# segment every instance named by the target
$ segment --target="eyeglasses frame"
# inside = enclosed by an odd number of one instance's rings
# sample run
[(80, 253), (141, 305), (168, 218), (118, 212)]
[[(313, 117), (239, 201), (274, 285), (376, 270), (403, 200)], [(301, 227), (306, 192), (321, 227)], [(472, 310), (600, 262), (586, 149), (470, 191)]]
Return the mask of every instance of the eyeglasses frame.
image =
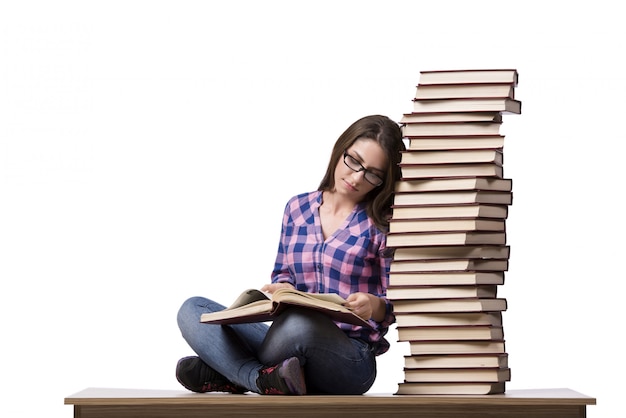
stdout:
[[(355, 158), (349, 154), (346, 149), (343, 154), (343, 160), (345, 165), (349, 168), (355, 172), (364, 172), (364, 179), (369, 183), (376, 187), (380, 186), (384, 183), (384, 179), (380, 176), (372, 171), (366, 168)], [(374, 176), (380, 180), (379, 184), (374, 183), (367, 178), (368, 173), (373, 176)], [(350, 158), (354, 163), (360, 167), (359, 169), (355, 169), (349, 165), (345, 159)]]

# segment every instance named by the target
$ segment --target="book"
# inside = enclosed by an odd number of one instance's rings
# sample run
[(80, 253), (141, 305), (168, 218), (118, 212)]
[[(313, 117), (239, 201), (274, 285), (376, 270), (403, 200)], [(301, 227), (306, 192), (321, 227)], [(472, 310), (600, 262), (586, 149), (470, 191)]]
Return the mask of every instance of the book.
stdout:
[(507, 307), (506, 299), (502, 298), (469, 298), (465, 299), (427, 299), (417, 300), (405, 299), (393, 300), (394, 313), (411, 313), (460, 312), (478, 312), (505, 311)]
[(394, 261), (415, 260), (459, 259), (509, 259), (510, 255), (510, 246), (462, 246), (426, 247), (405, 247), (394, 250)]
[(480, 368), (485, 367), (508, 368), (508, 353), (500, 354), (461, 354), (457, 355), (453, 354), (443, 355), (426, 355), (404, 356), (404, 367), (412, 369), (427, 368)]
[(409, 341), (410, 355), (435, 354), (500, 354), (505, 353), (505, 344), (504, 340), (499, 341), (491, 340), (472, 340), (462, 341), (451, 340), (447, 341)]
[(428, 178), (449, 177), (492, 177), (503, 178), (503, 169), (501, 165), (490, 163), (463, 163), (441, 164), (412, 164), (400, 163), (402, 179)]
[(394, 260), (391, 262), (390, 273), (411, 272), (446, 272), (479, 271), (501, 271), (503, 272), (508, 270), (508, 260), (496, 259), (462, 259), (415, 260)]
[(506, 98), (515, 99), (515, 86), (510, 83), (486, 83), (444, 84), (420, 84), (417, 85), (414, 98), (423, 100), (432, 99), (480, 98)]
[(459, 135), (465, 136), (478, 135), (498, 135), (500, 132), (501, 122), (420, 122), (418, 123), (406, 123), (400, 128), (404, 136), (409, 138), (416, 137), (446, 136)]
[(393, 205), (397, 206), (404, 205), (448, 205), (471, 204), (476, 203), (483, 204), (512, 205), (513, 191), (471, 190), (448, 190), (446, 191), (420, 192), (408, 192), (396, 193), (394, 196)]
[(396, 321), (398, 327), (426, 326), (458, 326), (481, 325), (502, 326), (502, 311), (492, 311), (490, 312), (460, 312), (414, 313), (408, 313), (396, 312)]
[(409, 137), (407, 150), (444, 150), (467, 149), (503, 149), (505, 136), (499, 135), (477, 135), (475, 136), (442, 136), (420, 137)]
[(401, 155), (401, 164), (409, 165), (410, 164), (442, 164), (465, 163), (490, 163), (502, 165), (503, 161), (503, 153), (498, 150), (488, 150), (481, 149), (477, 150), (456, 150), (434, 151), (403, 151)]
[(459, 69), (457, 70), (430, 70), (420, 71), (419, 84), (423, 85), (442, 84), (462, 84), (477, 83), (481, 84), (486, 83), (500, 83), (509, 84), (513, 86), (517, 86), (519, 77), (518, 73), (516, 69)]
[(404, 113), (400, 120), (400, 124), (431, 122), (503, 122), (502, 114), (498, 112), (462, 112), (422, 113), (415, 112), (411, 113)]
[(469, 178), (454, 178), (432, 179), (420, 179), (396, 182), (395, 189), (395, 193), (414, 192), (452, 191), (465, 190), (500, 191), (512, 191), (512, 179), (504, 179), (477, 177), (471, 177)]
[(487, 272), (473, 271), (467, 271), (459, 272), (456, 271), (452, 272), (389, 272), (389, 286), (429, 286), (452, 285), (500, 285), (504, 284), (504, 271)]
[(505, 220), (499, 219), (464, 218), (452, 218), (444, 220), (436, 219), (391, 219), (389, 223), (389, 233), (416, 232), (447, 231), (505, 231)]
[(418, 340), (429, 340), (433, 341), (438, 340), (502, 340), (504, 336), (503, 326), (484, 326), (478, 325), (476, 326), (429, 326), (407, 327), (401, 327), (397, 328), (398, 336), (398, 341), (404, 342)]
[(475, 217), (479, 218), (493, 218), (506, 219), (508, 216), (508, 207), (504, 205), (474, 204), (461, 204), (459, 205), (392, 205), (392, 219), (424, 219), (467, 218)]
[(506, 232), (468, 231), (459, 231), (455, 232), (436, 232), (430, 233), (418, 232), (396, 233), (389, 233), (387, 236), (387, 246), (391, 248), (396, 247), (428, 246), (474, 245), (502, 245), (506, 244)]
[(497, 285), (442, 285), (440, 286), (426, 285), (412, 286), (390, 286), (387, 290), (387, 298), (391, 300), (426, 299), (470, 298), (495, 298), (497, 294)]
[(335, 321), (368, 327), (372, 327), (370, 323), (364, 320), (343, 305), (346, 301), (336, 293), (311, 293), (299, 291), (292, 288), (281, 288), (270, 294), (255, 289), (248, 289), (241, 293), (237, 299), (228, 307), (220, 311), (202, 314), (199, 322), (210, 324), (231, 324), (272, 321), (278, 315), (289, 307), (299, 307), (316, 310), (329, 316)]
[(444, 368), (440, 369), (404, 369), (405, 382), (490, 382), (494, 383), (499, 382), (510, 381), (511, 376), (511, 372), (509, 368)]
[(423, 113), (460, 112), (500, 112), (510, 114), (521, 114), (521, 103), (519, 100), (507, 98), (464, 98), (460, 99), (421, 100), (413, 99), (413, 111)]
[(501, 394), (505, 392), (505, 382), (490, 383), (490, 382), (426, 382), (412, 383), (404, 382), (398, 384), (398, 389), (395, 394), (398, 395), (478, 395)]

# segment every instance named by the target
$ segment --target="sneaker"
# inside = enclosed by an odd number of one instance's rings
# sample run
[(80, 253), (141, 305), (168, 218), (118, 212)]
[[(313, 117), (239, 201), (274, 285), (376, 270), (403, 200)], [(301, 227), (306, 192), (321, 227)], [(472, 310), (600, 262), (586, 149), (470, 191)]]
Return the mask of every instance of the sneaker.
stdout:
[(306, 394), (306, 386), (303, 371), (300, 365), (299, 361), (295, 356), (284, 361), (279, 365), (274, 366), (261, 369), (259, 376), (256, 381), (259, 390), (261, 394), (272, 395), (302, 395)]
[(189, 356), (179, 360), (176, 367), (176, 377), (179, 383), (189, 390), (197, 393), (214, 392), (229, 392), (239, 394), (246, 393), (247, 389), (234, 384), (225, 377), (210, 367), (198, 357), (194, 356)]

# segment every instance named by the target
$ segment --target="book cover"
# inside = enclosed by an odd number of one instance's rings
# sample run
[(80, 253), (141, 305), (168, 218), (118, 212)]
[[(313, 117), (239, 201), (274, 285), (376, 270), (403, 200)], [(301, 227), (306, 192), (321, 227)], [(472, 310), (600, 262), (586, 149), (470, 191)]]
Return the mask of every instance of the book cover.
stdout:
[(465, 299), (431, 299), (417, 300), (403, 299), (393, 300), (394, 312), (399, 313), (407, 313), (464, 312), (482, 312), (505, 311), (507, 308), (507, 303), (505, 298), (469, 298)]
[(511, 376), (511, 372), (509, 368), (444, 368), (440, 369), (404, 369), (405, 382), (490, 382), (494, 383), (499, 382), (510, 381)]
[(503, 178), (504, 173), (502, 165), (491, 163), (462, 163), (428, 164), (408, 164), (400, 163), (402, 179), (404, 180), (422, 178), (438, 178), (461, 177), (488, 177)]
[(395, 193), (404, 193), (450, 191), (491, 191), (512, 192), (512, 179), (504, 179), (477, 177), (471, 177), (469, 178), (454, 178), (432, 179), (420, 179), (396, 182), (395, 189)]
[(459, 112), (423, 113), (413, 112), (403, 114), (403, 115), (399, 122), (402, 124), (416, 123), (433, 122), (503, 122), (502, 114), (498, 112)]
[(498, 97), (515, 99), (515, 87), (510, 83), (479, 83), (435, 84), (426, 84), (420, 83), (416, 88), (415, 99), (425, 100), (432, 99), (480, 98), (494, 98)]
[(503, 340), (504, 336), (503, 326), (479, 325), (472, 326), (427, 326), (405, 327), (398, 327), (398, 341), (412, 341), (429, 340), (433, 341), (442, 340)]
[(336, 293), (308, 293), (289, 288), (282, 288), (271, 294), (267, 294), (256, 289), (249, 289), (245, 291), (227, 308), (221, 311), (201, 314), (200, 322), (208, 324), (231, 324), (272, 321), (278, 315), (289, 307), (299, 307), (316, 310), (329, 316), (335, 321), (363, 326), (372, 327), (372, 325), (355, 314), (343, 305), (346, 301)]
[(443, 259), (441, 260), (392, 260), (390, 270), (393, 274), (394, 273), (441, 272), (485, 271), (504, 271), (508, 270), (508, 260), (488, 259)]
[(463, 84), (476, 83), (480, 84), (489, 83), (500, 83), (509, 84), (514, 87), (518, 85), (519, 77), (517, 69), (459, 69), (455, 70), (426, 70), (420, 71), (419, 81), (418, 85), (445, 84)]
[(501, 126), (501, 122), (420, 122), (418, 123), (406, 123), (401, 128), (403, 136), (411, 138), (416, 137), (447, 136), (458, 135), (462, 136), (483, 135), (499, 135)]
[(413, 355), (404, 357), (404, 364), (405, 368), (413, 369), (426, 368), (478, 368), (489, 367), (504, 368), (508, 367), (508, 353), (500, 354), (458, 354), (436, 355)]
[(427, 354), (431, 355), (438, 354), (500, 354), (505, 353), (505, 341), (481, 340), (469, 340), (467, 341), (409, 341), (410, 355), (418, 355)]
[(439, 286), (423, 285), (419, 286), (395, 286), (387, 288), (387, 297), (391, 300), (397, 301), (402, 300), (421, 299), (442, 299), (465, 298), (495, 298), (497, 293), (497, 285), (443, 285)]
[(449, 219), (391, 219), (389, 223), (389, 233), (427, 232), (462, 231), (505, 231), (505, 221), (502, 219), (463, 218), (453, 218)]
[(513, 198), (513, 191), (471, 190), (446, 190), (448, 191), (416, 192), (407, 192), (397, 193), (394, 195), (393, 206), (438, 205), (484, 204), (501, 205), (511, 205)]
[(421, 286), (428, 285), (432, 286), (451, 285), (500, 285), (504, 284), (504, 272), (487, 272), (469, 271), (458, 272), (391, 272), (389, 275), (389, 286)]
[(415, 383), (403, 382), (398, 385), (398, 389), (395, 394), (398, 395), (479, 395), (500, 394), (505, 392), (505, 382), (490, 383), (488, 382), (464, 382), (460, 383), (450, 382), (427, 382)]
[(469, 163), (492, 163), (498, 165), (502, 165), (503, 161), (503, 153), (499, 150), (481, 149), (475, 150), (454, 150), (432, 151), (421, 151), (409, 150), (401, 152), (401, 164), (410, 165), (442, 164)]
[(508, 216), (508, 204), (499, 205), (471, 203), (467, 204), (441, 205), (422, 205), (418, 204), (406, 205), (392, 205), (392, 219), (436, 219), (459, 218), (491, 218), (506, 219)]
[(505, 245), (501, 246), (465, 246), (462, 245), (458, 246), (426, 247), (405, 247), (396, 249), (394, 253), (394, 261), (417, 260), (457, 259), (500, 259), (505, 260), (509, 258), (510, 254), (510, 247)]
[(515, 114), (521, 114), (521, 101), (508, 98), (459, 98), (457, 99), (433, 99), (423, 100), (413, 99), (413, 111), (423, 113), (434, 112), (438, 113), (443, 112), (470, 112), (474, 111), (493, 112), (491, 111)]
[(502, 316), (501, 311), (495, 311), (491, 312), (448, 312), (426, 313), (406, 313), (396, 312), (397, 327), (426, 326), (458, 326), (481, 325), (502, 326)]
[(477, 135), (475, 136), (447, 136), (415, 137), (409, 137), (407, 149), (410, 150), (451, 150), (474, 149), (503, 149), (505, 136), (499, 135)]
[(387, 239), (387, 246), (391, 248), (396, 247), (431, 246), (471, 245), (502, 245), (506, 244), (506, 232), (467, 231), (462, 231), (458, 232), (442, 232), (426, 233), (418, 232), (396, 233), (389, 233)]

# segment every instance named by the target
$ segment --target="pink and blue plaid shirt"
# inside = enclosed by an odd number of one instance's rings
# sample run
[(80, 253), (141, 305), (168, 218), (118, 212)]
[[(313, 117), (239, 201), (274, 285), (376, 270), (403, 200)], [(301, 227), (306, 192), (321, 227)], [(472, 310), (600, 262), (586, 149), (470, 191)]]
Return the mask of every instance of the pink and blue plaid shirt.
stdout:
[[(391, 259), (382, 255), (386, 247), (386, 235), (378, 229), (367, 215), (364, 204), (357, 205), (341, 227), (325, 240), (322, 233), (319, 211), (322, 201), (322, 192), (317, 191), (298, 195), (290, 199), (286, 206), (283, 218), (280, 242), (271, 281), (292, 283), (298, 290), (314, 293), (336, 293), (345, 298), (351, 293), (364, 292), (385, 298), (388, 281), (389, 268)], [(389, 344), (384, 338), (388, 328), (395, 320), (391, 303), (386, 299), (386, 312), (385, 319), (379, 323), (369, 319), (374, 329), (341, 323), (337, 324), (350, 337), (360, 339), (369, 343), (378, 356), (388, 350)]]

